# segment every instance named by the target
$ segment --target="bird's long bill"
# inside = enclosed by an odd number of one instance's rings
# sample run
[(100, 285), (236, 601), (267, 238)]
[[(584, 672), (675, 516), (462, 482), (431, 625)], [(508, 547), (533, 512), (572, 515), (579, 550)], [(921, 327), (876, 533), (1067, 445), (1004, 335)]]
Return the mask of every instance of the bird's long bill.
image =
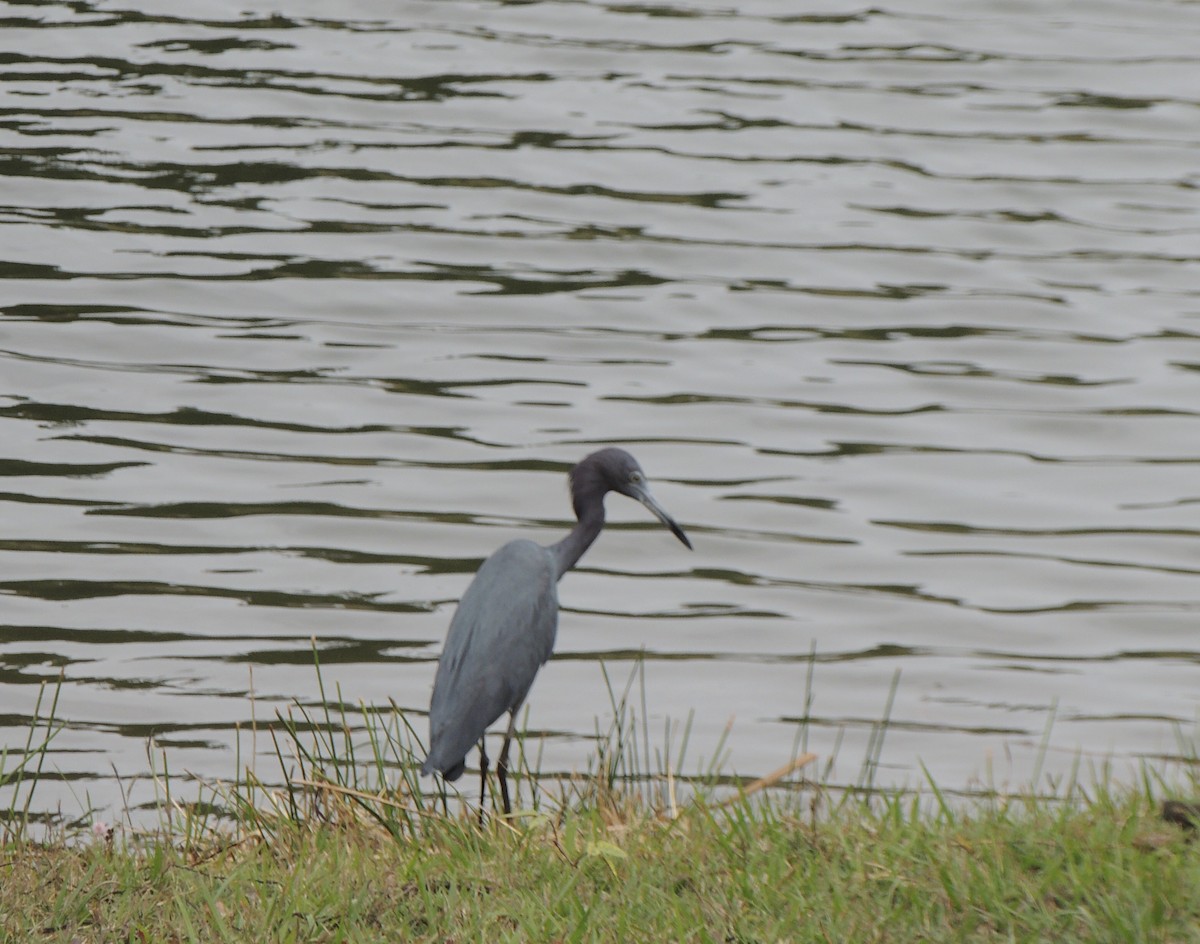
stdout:
[(692, 549), (691, 543), (684, 531), (672, 517), (668, 514), (646, 488), (638, 488), (635, 497), (651, 511), (687, 548)]

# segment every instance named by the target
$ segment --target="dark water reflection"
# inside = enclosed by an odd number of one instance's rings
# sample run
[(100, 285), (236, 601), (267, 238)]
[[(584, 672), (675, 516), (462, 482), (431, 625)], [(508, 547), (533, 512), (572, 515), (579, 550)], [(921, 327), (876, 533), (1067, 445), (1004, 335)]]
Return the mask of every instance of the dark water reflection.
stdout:
[(608, 702), (598, 660), (616, 677), (643, 655), (653, 727), (693, 711), (692, 751), (707, 758), (733, 717), (731, 769), (761, 774), (790, 756), (814, 651), (811, 749), (839, 753), (838, 778), (853, 781), (897, 667), (902, 675), (876, 782), (918, 784), (923, 763), (944, 786), (1026, 783), (1054, 706), (1047, 774), (1085, 759), (1177, 756), (1200, 708), (1197, 571), (1200, 192), (1199, 12), (1195, 4), (1115, 2), (1097, 8), (921, 2), (851, 11), (784, 9), (780, 4), (420, 3), (287, 4), (271, 14), (158, 0), (133, 9), (107, 3), (1, 3), (0, 390), (0, 712), (8, 746), (23, 745), (37, 682), (65, 677), (58, 710), (68, 726), (49, 756), (65, 810), (150, 798), (146, 739), (170, 748), (172, 770), (232, 777), (236, 729), (290, 701), (316, 702), (310, 642), (347, 700), (423, 711), (451, 607), (482, 557), (513, 536), (549, 541), (571, 524), (563, 473), (597, 443), (623, 443), (636, 453), (697, 545), (689, 556), (634, 507), (610, 501), (611, 528), (564, 585), (558, 658), (543, 671), (529, 709), (550, 772), (580, 767)]

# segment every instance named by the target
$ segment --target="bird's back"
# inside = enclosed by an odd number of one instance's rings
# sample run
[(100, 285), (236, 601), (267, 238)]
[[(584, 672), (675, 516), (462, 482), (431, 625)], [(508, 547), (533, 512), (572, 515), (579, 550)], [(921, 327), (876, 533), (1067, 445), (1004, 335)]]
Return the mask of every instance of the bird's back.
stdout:
[(466, 755), (491, 724), (506, 712), (517, 708), (525, 698), (537, 672), (552, 653), (557, 625), (556, 565), (551, 551), (531, 541), (517, 540), (503, 546), (484, 562), (463, 596), (454, 615), (436, 674), (430, 713), (430, 750), (421, 772), (441, 771), (449, 781), (461, 775)]

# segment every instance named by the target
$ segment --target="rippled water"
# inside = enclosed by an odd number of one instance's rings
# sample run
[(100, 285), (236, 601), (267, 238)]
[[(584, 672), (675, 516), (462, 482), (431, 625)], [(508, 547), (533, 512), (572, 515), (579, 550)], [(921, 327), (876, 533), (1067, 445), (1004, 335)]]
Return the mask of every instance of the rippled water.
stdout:
[(620, 680), (642, 651), (652, 730), (694, 711), (690, 759), (711, 755), (731, 718), (729, 771), (762, 774), (790, 757), (814, 648), (811, 750), (839, 757), (834, 779), (852, 782), (896, 670), (902, 670), (877, 783), (920, 784), (922, 762), (943, 787), (1029, 782), (1047, 720), (1055, 718), (1044, 771), (1059, 775), (1076, 760), (1177, 755), (1200, 710), (1200, 287), (1200, 6), (1187, 2), (902, 3), (859, 8), (753, 3), (288, 2), (262, 14), (232, 3), (2, 3), (0, 350), (0, 704), (6, 745), (23, 745), (39, 682), (65, 676), (58, 712), (68, 725), (48, 759), (66, 812), (150, 798), (148, 739), (167, 750), (173, 771), (232, 777), (234, 727), (318, 697), (311, 643), (347, 699), (423, 711), (452, 606), (482, 557), (511, 537), (554, 541), (571, 522), (563, 473), (598, 443), (630, 447), (696, 543), (690, 555), (636, 505), (610, 497), (610, 528), (563, 585), (558, 657), (542, 671), (528, 706), (547, 772), (581, 767), (609, 704), (598, 659)]

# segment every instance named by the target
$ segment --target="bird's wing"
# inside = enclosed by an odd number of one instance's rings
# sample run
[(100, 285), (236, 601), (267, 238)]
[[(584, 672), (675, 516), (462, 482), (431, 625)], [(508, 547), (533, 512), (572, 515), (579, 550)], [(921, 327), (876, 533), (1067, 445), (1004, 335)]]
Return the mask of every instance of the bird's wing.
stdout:
[(522, 703), (539, 669), (552, 652), (557, 626), (556, 571), (549, 551), (530, 541), (514, 541), (504, 546), (485, 561), (461, 599), (451, 624), (435, 678), (430, 714), (430, 752), (424, 768), (449, 772), (460, 766), (465, 755), (495, 720)]

